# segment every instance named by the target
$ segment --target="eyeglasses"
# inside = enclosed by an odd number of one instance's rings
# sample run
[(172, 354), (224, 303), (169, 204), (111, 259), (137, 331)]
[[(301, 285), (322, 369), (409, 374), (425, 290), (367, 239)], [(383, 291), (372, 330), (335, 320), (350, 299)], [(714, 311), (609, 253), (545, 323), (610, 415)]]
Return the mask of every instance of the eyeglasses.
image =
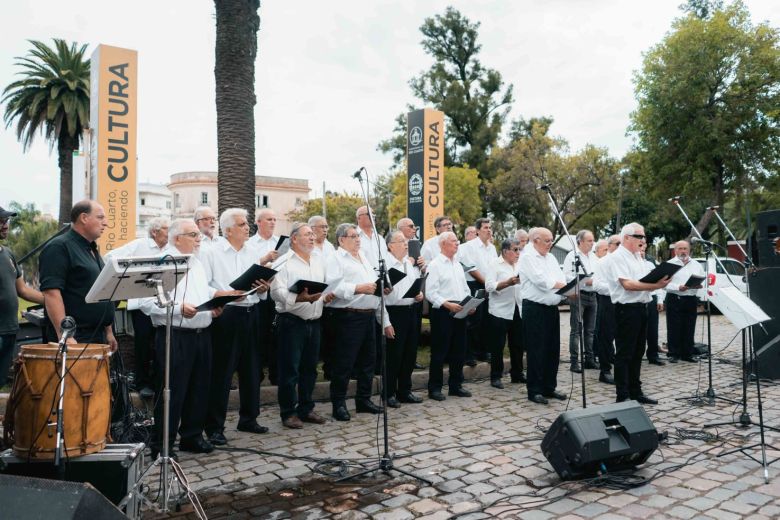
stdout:
[(204, 217), (197, 219), (196, 222), (205, 221), (216, 222), (216, 217)]
[(329, 225), (314, 225), (316, 226), (311, 226), (314, 228), (329, 229)]
[(353, 234), (351, 235), (344, 235), (343, 239), (344, 238), (356, 239), (360, 237), (359, 236), (358, 234)]
[(536, 240), (544, 242), (545, 244), (549, 244), (553, 242), (553, 239), (544, 239), (538, 238), (534, 240)]
[(199, 236), (200, 236), (200, 232), (192, 232), (188, 233), (182, 233), (177, 236), (186, 236), (195, 239)]
[(641, 240), (645, 240), (646, 238), (646, 236), (645, 235), (637, 234), (632, 234), (628, 236), (630, 236), (636, 239)]
[(511, 248), (510, 250), (513, 252), (520, 252), (521, 250), (521, 248)]
[(400, 227), (406, 227), (415, 230), (419, 229), (418, 228), (416, 225), (412, 224), (407, 224), (409, 225), (404, 225)]
[(392, 241), (388, 244), (395, 244), (404, 243), (407, 241), (403, 240), (399, 240), (401, 241)]

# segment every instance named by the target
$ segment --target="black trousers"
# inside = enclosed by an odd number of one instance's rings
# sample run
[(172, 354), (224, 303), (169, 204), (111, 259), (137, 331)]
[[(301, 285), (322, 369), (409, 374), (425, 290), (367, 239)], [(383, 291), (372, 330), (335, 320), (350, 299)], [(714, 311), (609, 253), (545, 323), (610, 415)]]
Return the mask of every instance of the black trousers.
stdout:
[(615, 304), (616, 333), (615, 338), (616, 352), (615, 356), (614, 375), (616, 387), (617, 400), (635, 399), (642, 394), (640, 375), (642, 359), (644, 355), (647, 331), (647, 303), (633, 303), (631, 304)]
[[(466, 360), (484, 359), (490, 350), (488, 329), (489, 327), (488, 299), (486, 294), (485, 301), (477, 308), (475, 313), (465, 318), (467, 330), (467, 345)], [(484, 284), (474, 281), (469, 281), (468, 284), (472, 296), (479, 290), (485, 288)]]
[(558, 307), (553, 305), (544, 305), (524, 299), (523, 304), (523, 331), (527, 357), (527, 391), (529, 397), (536, 394), (549, 395), (555, 391), (557, 384), (557, 376), (560, 354), (560, 316)]
[(598, 353), (601, 372), (610, 372), (615, 358), (614, 342), (615, 334), (615, 321), (614, 306), (609, 296), (598, 294), (597, 299), (598, 304), (597, 311), (597, 316), (594, 339), (594, 349)]
[(646, 355), (648, 360), (657, 360), (659, 357), (659, 336), (658, 332), (659, 324), (659, 317), (657, 296), (654, 295), (651, 302), (647, 303), (647, 310), (648, 320), (646, 340), (647, 346)]
[(387, 339), (386, 343), (387, 347), (387, 396), (407, 396), (411, 391), (411, 377), (416, 359), (419, 339), (418, 316), (417, 306), (413, 304), (405, 306), (388, 306), (387, 311), (395, 333), (395, 339)]
[(466, 351), (466, 319), (457, 319), (452, 317), (447, 309), (441, 308), (436, 309), (432, 307), (429, 314), (431, 329), (431, 359), (429, 369), (429, 375), (428, 392), (434, 392), (441, 391), (443, 384), (443, 366), (446, 359), (449, 363), (449, 378), (448, 382), (450, 391), (460, 388), (463, 382), (463, 367)]
[(154, 379), (154, 373), (152, 363), (155, 347), (155, 330), (150, 317), (145, 314), (140, 310), (131, 310), (130, 314), (133, 326), (134, 334), (135, 376), (135, 387), (140, 390), (145, 387), (152, 387)]
[(278, 385), (278, 348), (277, 344), (276, 331), (273, 326), (275, 315), (276, 317), (275, 304), (269, 294), (266, 300), (260, 300), (257, 306), (259, 314), (257, 337), (259, 345), (260, 353), (259, 382), (261, 382), (265, 379), (264, 367), (268, 367), (268, 374), (269, 380), (272, 385)]
[(491, 336), (491, 380), (499, 379), (503, 376), (504, 370), (503, 354), (504, 348), (508, 341), (510, 358), (510, 377), (515, 381), (523, 377), (523, 359), (524, 347), (522, 325), (522, 321), (519, 314), (519, 308), (515, 305), (513, 320), (505, 319), (489, 314), (489, 329)]
[(260, 356), (256, 333), (258, 326), (259, 313), (256, 305), (251, 307), (233, 306), (226, 306), (221, 316), (215, 319), (212, 324), (212, 369), (205, 430), (208, 434), (221, 433), (224, 429), (232, 377), (234, 372), (238, 371), (240, 404), (239, 413), (239, 425), (247, 425), (255, 421), (259, 414), (259, 390)]
[[(211, 335), (209, 329), (177, 329), (171, 329), (170, 366), (170, 402), (169, 435), (170, 447), (174, 442), (178, 431), (182, 440), (193, 440), (201, 437), (206, 419), (206, 408), (203, 404), (208, 400), (211, 363)], [(161, 451), (163, 427), (163, 404), (162, 392), (164, 381), (165, 353), (165, 327), (159, 327), (155, 340), (155, 364), (160, 369), (156, 371), (156, 385), (158, 398), (154, 408), (155, 424), (151, 446)]]
[(322, 331), (320, 349), (320, 358), (322, 361), (322, 367), (324, 378), (330, 381), (333, 362), (333, 357), (338, 341), (338, 334), (337, 311), (326, 306), (323, 310), (323, 316), (321, 320)]
[(375, 329), (376, 317), (374, 312), (357, 312), (334, 308), (335, 312), (335, 325), (339, 340), (333, 352), (331, 368), (330, 396), (334, 409), (344, 404), (348, 385), (351, 376), (354, 372), (357, 382), (356, 401), (367, 399), (371, 397), (376, 354), (375, 335)]
[(279, 351), (278, 362), (278, 374), (279, 378), (278, 393), (278, 399), (282, 421), (293, 415), (304, 418), (314, 410), (312, 395), (317, 376), (317, 363), (319, 352), (321, 329), (320, 320), (304, 320), (297, 316), (287, 313), (277, 314), (277, 336), (279, 343), (285, 347)]
[(665, 301), (666, 309), (667, 339), (668, 355), (672, 357), (683, 358), (692, 356), (697, 315), (697, 296), (683, 296), (667, 293)]

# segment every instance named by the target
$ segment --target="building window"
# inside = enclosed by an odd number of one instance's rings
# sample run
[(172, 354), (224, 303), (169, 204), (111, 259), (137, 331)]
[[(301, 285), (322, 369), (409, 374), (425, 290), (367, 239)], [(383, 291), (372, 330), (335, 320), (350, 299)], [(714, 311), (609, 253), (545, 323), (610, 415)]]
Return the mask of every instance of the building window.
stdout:
[(300, 207), (303, 203), (303, 202), (302, 198), (298, 197), (295, 200), (295, 205), (296, 207)]
[(207, 205), (208, 203), (208, 193), (206, 192), (201, 192), (201, 204), (203, 205)]
[(260, 207), (261, 201), (261, 196), (257, 194), (256, 193), (255, 200), (255, 207)]
[(181, 207), (180, 206), (180, 198), (179, 193), (174, 193), (174, 206), (177, 208)]
[(262, 195), (262, 201), (261, 207), (265, 208), (269, 207), (269, 197), (266, 195)]
[(170, 200), (166, 200), (165, 205), (166, 203), (166, 209), (171, 209), (171, 202)]
[(140, 201), (140, 205), (143, 206), (145, 205), (145, 198), (141, 198)]

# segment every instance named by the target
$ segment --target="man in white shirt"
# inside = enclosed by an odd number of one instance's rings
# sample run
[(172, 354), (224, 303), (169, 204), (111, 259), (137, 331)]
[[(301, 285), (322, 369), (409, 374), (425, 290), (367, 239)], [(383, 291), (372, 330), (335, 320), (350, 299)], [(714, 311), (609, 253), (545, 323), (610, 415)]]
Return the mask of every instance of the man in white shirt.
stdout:
[[(439, 402), (446, 399), (442, 392), (443, 380), (443, 365), (446, 359), (449, 363), (449, 396), (471, 397), (471, 393), (463, 388), (463, 368), (466, 346), (465, 337), (466, 333), (465, 318), (454, 318), (453, 315), (463, 310), (460, 303), (470, 292), (462, 267), (456, 256), (460, 243), (453, 232), (445, 232), (439, 235), (440, 255), (428, 264), (428, 277), (426, 283), (426, 298), (431, 304), (430, 316), (432, 345), (428, 387), (429, 397)], [(476, 310), (472, 309), (471, 314)]]
[(400, 230), (388, 234), (387, 246), (390, 253), (387, 262), (387, 270), (395, 269), (406, 274), (392, 289), (385, 302), (389, 319), (393, 327), (394, 338), (387, 338), (387, 405), (394, 408), (400, 407), (400, 403), (421, 403), (421, 399), (412, 393), (411, 378), (416, 362), (419, 333), (417, 303), (422, 301), (423, 293), (419, 292), (412, 297), (403, 298), (414, 282), (421, 276), (420, 269), (414, 265), (408, 255), (408, 241)]
[(317, 215), (309, 218), (308, 225), (312, 230), (314, 234), (314, 246), (311, 253), (320, 257), (325, 264), (330, 256), (335, 253), (335, 248), (328, 240), (328, 235), (329, 227), (327, 219), (322, 216)]
[(356, 217), (360, 240), (360, 250), (375, 270), (378, 270), (380, 258), (386, 259), (388, 254), (385, 240), (383, 236), (379, 235), (375, 228), (374, 216), (369, 214), (369, 209), (365, 206), (360, 206), (356, 212)]
[(275, 276), (272, 284), (271, 293), (275, 301), (277, 316), (277, 339), (284, 348), (279, 351), (279, 370), (278, 401), (283, 425), (288, 428), (301, 429), (304, 423), (324, 424), (327, 420), (315, 412), (312, 395), (316, 380), (321, 330), (320, 321), (324, 303), (333, 300), (333, 293), (324, 295), (320, 292), (310, 294), (307, 289), (299, 293), (290, 292), (289, 287), (300, 280), (324, 283), (325, 279), (325, 264), (320, 256), (313, 254), (315, 234), (308, 225), (296, 223), (290, 233), (291, 255)]
[[(332, 359), (330, 393), (334, 418), (339, 421), (349, 421), (351, 417), (345, 405), (347, 387), (354, 369), (357, 381), (355, 399), (356, 413), (382, 413), (382, 408), (371, 401), (372, 386), (376, 355), (376, 325), (380, 312), (381, 299), (375, 295), (378, 275), (361, 251), (360, 235), (356, 226), (352, 224), (340, 224), (336, 232), (339, 249), (328, 261), (326, 269), (326, 281), (329, 285), (340, 278), (341, 282), (335, 289), (335, 299), (328, 304), (335, 314), (335, 325), (339, 340)], [(388, 317), (384, 312), (384, 321), (382, 325), (387, 336), (392, 338), (393, 330)]]
[[(601, 239), (597, 243), (595, 248), (596, 260), (592, 262), (593, 276), (593, 286), (597, 296), (597, 314), (594, 338), (594, 349), (599, 359), (599, 381), (606, 384), (614, 384), (611, 370), (614, 359), (614, 336), (615, 332), (614, 309), (610, 296), (609, 285), (604, 275), (607, 263), (609, 259), (610, 240)], [(613, 250), (619, 246), (619, 236), (616, 240), (616, 245)]]
[(548, 397), (565, 400), (568, 396), (556, 390), (558, 369), (560, 354), (560, 319), (558, 305), (563, 298), (555, 292), (565, 285), (565, 277), (554, 255), (550, 254), (554, 237), (549, 229), (539, 227), (529, 230), (529, 243), (523, 251), (519, 263), (519, 273), (523, 298), (523, 325), (527, 359), (527, 384), (528, 400), (538, 404), (548, 404)]
[[(214, 446), (202, 437), (206, 414), (204, 403), (208, 400), (211, 363), (211, 340), (210, 327), (213, 317), (219, 316), (221, 308), (199, 312), (195, 308), (215, 296), (234, 293), (235, 291), (217, 291), (208, 285), (204, 269), (197, 257), (202, 238), (194, 222), (188, 219), (177, 219), (168, 228), (169, 252), (174, 255), (183, 254), (193, 254), (188, 271), (169, 295), (174, 298), (170, 347), (170, 386), (169, 449), (173, 446), (178, 431), (181, 437), (180, 450), (198, 453), (210, 453)], [(162, 395), (165, 360), (165, 335), (166, 309), (157, 306), (157, 298), (139, 299), (139, 308), (146, 314), (157, 329), (155, 355), (155, 362), (161, 369), (157, 371), (158, 395)], [(151, 444), (153, 460), (162, 449), (163, 399), (158, 397), (154, 406), (155, 424)]]
[(464, 242), (468, 242), (477, 238), (478, 234), (478, 230), (476, 226), (469, 226), (465, 229), (464, 234)]
[[(466, 279), (472, 295), (485, 288), (485, 280), (498, 257), (493, 241), (492, 224), (491, 220), (487, 218), (478, 218), (475, 223), (477, 237), (467, 242), (459, 249), (460, 253), (459, 258), (462, 263), (468, 266), (474, 266), (474, 269), (466, 273)], [(489, 348), (486, 338), (490, 338), (488, 328), (488, 305), (486, 300), (467, 321), (467, 348), (465, 364), (469, 366), (476, 366), (477, 361), (490, 361)], [(486, 293), (485, 297), (490, 298)]]
[[(240, 301), (229, 302), (221, 316), (215, 320), (212, 329), (214, 348), (210, 396), (205, 428), (211, 443), (222, 446), (228, 442), (223, 434), (233, 373), (238, 371), (240, 404), (238, 430), (251, 433), (266, 433), (269, 429), (256, 423), (259, 412), (260, 361), (262, 354), (258, 346), (257, 335), (259, 315), (257, 304), (260, 298), (267, 298), (268, 283), (258, 279), (255, 284), (259, 290)], [(209, 284), (217, 290), (229, 290), (232, 282), (258, 261), (256, 250), (246, 245), (249, 234), (246, 209), (229, 208), (220, 215), (220, 225), (224, 239), (201, 256)]]
[[(658, 366), (664, 366), (665, 362), (659, 359), (659, 313), (663, 308), (663, 301), (665, 293), (664, 289), (659, 289), (651, 293), (652, 300), (647, 303), (648, 323), (646, 341), (646, 355), (649, 363)], [(647, 244), (640, 244), (640, 254), (650, 270), (655, 268), (656, 264), (648, 258), (646, 254)]]
[(201, 206), (195, 209), (193, 216), (194, 221), (202, 235), (202, 238), (199, 253), (200, 254), (221, 240), (217, 228), (217, 218), (215, 212), (208, 206)]
[[(154, 372), (156, 368), (152, 366), (152, 362), (155, 340), (155, 332), (150, 318), (140, 310), (140, 299), (129, 299), (126, 304), (133, 324), (134, 338), (134, 352), (135, 386), (139, 391), (140, 396), (147, 399), (154, 396)], [(155, 256), (161, 257), (167, 253), (169, 248), (169, 230), (170, 222), (167, 218), (157, 217), (150, 220), (148, 224), (148, 237), (134, 240), (117, 249), (109, 251), (105, 256), (107, 263), (112, 258)]]
[(693, 349), (698, 305), (696, 290), (699, 286), (689, 287), (685, 285), (692, 275), (704, 278), (705, 274), (700, 262), (690, 259), (690, 244), (685, 240), (680, 240), (674, 244), (675, 257), (669, 263), (684, 266), (675, 273), (666, 289), (665, 305), (666, 309), (667, 337), (668, 358), (671, 363), (677, 363), (679, 359), (691, 362), (699, 361), (694, 357)]
[(640, 256), (640, 246), (646, 239), (643, 227), (636, 223), (629, 223), (621, 229), (621, 245), (610, 257), (605, 273), (610, 289), (610, 296), (615, 308), (616, 332), (615, 339), (616, 351), (614, 368), (617, 402), (633, 399), (642, 404), (657, 404), (656, 400), (643, 393), (640, 380), (642, 359), (644, 355), (647, 330), (647, 304), (651, 299), (651, 292), (664, 287), (670, 282), (668, 277), (654, 284), (638, 281), (651, 270)]
[(452, 220), (447, 216), (439, 216), (434, 221), (434, 227), (437, 235), (426, 239), (421, 248), (421, 254), (425, 262), (429, 263), (440, 254), (439, 241), (439, 234), (446, 232), (451, 232), (453, 228)]
[[(584, 283), (580, 290), (580, 299), (579, 303), (573, 296), (569, 301), (570, 307), (570, 326), (569, 349), (571, 364), (569, 369), (573, 372), (580, 373), (582, 369), (593, 369), (598, 368), (595, 362), (593, 343), (596, 322), (597, 306), (596, 292), (593, 287), (593, 279), (591, 275)], [(594, 237), (592, 232), (588, 230), (580, 230), (576, 236), (576, 251), (570, 251), (564, 259), (563, 268), (567, 283), (575, 278), (575, 276), (584, 272), (592, 275), (596, 257), (593, 251)], [(579, 326), (580, 311), (583, 327), (584, 356), (582, 368), (579, 364), (580, 335)], [(575, 254), (578, 254), (581, 264), (579, 270), (575, 265)]]
[(514, 237), (518, 242), (519, 247), (521, 253), (529, 241), (528, 232), (524, 229), (517, 229), (515, 232)]
[(523, 371), (523, 360), (522, 322), (520, 316), (521, 296), (517, 263), (520, 255), (520, 242), (515, 239), (505, 239), (501, 245), (501, 256), (490, 271), (486, 280), (486, 290), (490, 295), (489, 304), (489, 325), (491, 349), (491, 386), (500, 389), (504, 388), (501, 380), (504, 370), (503, 356), (504, 346), (508, 340), (510, 356), (510, 374), (512, 382), (525, 382)]

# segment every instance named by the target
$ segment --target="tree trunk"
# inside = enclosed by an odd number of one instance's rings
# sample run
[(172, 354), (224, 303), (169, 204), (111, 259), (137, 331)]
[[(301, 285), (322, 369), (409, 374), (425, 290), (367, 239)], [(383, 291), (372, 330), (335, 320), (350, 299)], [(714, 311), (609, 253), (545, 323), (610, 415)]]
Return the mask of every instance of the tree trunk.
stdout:
[(70, 214), (73, 204), (72, 197), (73, 175), (73, 152), (78, 149), (78, 136), (70, 136), (67, 132), (64, 125), (57, 142), (58, 154), (58, 164), (60, 171), (60, 188), (59, 215), (58, 219), (60, 224), (65, 224), (70, 222)]
[(226, 209), (233, 207), (245, 208), (249, 212), (248, 219), (251, 226), (254, 221), (255, 199), (255, 141), (254, 108), (256, 103), (255, 90), (255, 63), (257, 52), (257, 34), (260, 22), (258, 12), (260, 0), (215, 0), (216, 19), (215, 72), (218, 151), (218, 210), (220, 214)]

